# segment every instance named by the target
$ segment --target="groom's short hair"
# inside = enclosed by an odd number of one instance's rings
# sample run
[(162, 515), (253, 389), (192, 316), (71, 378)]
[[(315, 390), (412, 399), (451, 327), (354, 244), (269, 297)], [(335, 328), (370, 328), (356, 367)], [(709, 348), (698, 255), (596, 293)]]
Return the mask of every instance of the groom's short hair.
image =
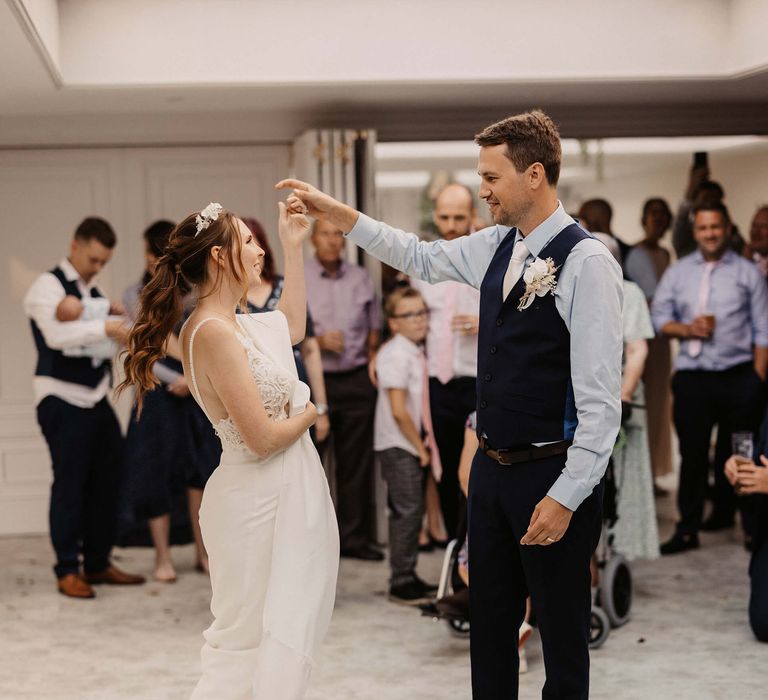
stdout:
[(554, 187), (559, 179), (561, 160), (561, 149), (559, 131), (550, 117), (539, 109), (512, 116), (488, 126), (475, 136), (475, 142), (481, 146), (492, 146), (506, 144), (508, 157), (512, 162), (518, 172), (523, 172), (532, 164), (538, 162), (543, 165), (548, 183)]

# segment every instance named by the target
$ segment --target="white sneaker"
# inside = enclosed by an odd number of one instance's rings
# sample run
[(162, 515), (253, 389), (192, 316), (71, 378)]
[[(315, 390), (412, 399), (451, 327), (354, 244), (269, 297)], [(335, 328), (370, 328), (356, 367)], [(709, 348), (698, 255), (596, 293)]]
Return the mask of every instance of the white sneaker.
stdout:
[(519, 648), (519, 674), (524, 674), (528, 672), (528, 666), (526, 653), (524, 648)]

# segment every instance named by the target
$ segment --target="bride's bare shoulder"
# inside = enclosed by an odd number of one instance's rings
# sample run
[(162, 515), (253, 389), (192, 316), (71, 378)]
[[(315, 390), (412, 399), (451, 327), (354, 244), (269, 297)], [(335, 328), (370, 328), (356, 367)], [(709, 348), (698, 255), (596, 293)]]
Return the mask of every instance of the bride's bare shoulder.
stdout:
[(219, 351), (229, 347), (237, 348), (241, 346), (236, 334), (236, 329), (229, 323), (223, 319), (211, 316), (206, 317), (202, 316), (196, 318), (192, 316), (182, 330), (181, 337), (182, 342), (188, 343), (194, 339), (194, 351), (196, 356), (207, 351)]

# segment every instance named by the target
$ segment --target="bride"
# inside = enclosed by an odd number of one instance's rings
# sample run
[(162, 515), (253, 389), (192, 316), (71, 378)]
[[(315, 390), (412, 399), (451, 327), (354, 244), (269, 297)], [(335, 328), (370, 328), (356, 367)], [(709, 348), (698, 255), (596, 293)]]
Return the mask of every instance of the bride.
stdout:
[(139, 407), (143, 394), (155, 385), (151, 365), (163, 355), (163, 345), (181, 316), (183, 296), (194, 287), (199, 303), (180, 333), (184, 368), (194, 396), (218, 433), (223, 449), (221, 463), (207, 483), (200, 512), (201, 529), (210, 560), (213, 623), (204, 633), (202, 676), (193, 693), (192, 700), (298, 700), (304, 696), (316, 652), (328, 628), (334, 602), (339, 552), (338, 529), (324, 471), (307, 431), (317, 417), (307, 386), (298, 380), (291, 346), (304, 337), (306, 304), (302, 251), (309, 229), (304, 206), (295, 196), (280, 204), (279, 231), (285, 259), (285, 288), (277, 311), (255, 315), (237, 314), (237, 305), (245, 300), (248, 288), (258, 282), (264, 254), (244, 222), (214, 203), (184, 219), (175, 229), (154, 276), (143, 292), (139, 316), (130, 335), (122, 387), (135, 385)]

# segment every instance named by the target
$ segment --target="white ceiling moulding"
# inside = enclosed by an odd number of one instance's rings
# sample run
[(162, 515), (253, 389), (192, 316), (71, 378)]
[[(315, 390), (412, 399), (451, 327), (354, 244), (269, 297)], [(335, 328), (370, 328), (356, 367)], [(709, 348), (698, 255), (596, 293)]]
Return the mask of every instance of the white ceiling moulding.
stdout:
[(6, 0), (6, 1), (42, 62), (57, 89), (61, 89), (64, 85), (64, 81), (59, 64), (59, 27), (58, 4), (56, 0)]

